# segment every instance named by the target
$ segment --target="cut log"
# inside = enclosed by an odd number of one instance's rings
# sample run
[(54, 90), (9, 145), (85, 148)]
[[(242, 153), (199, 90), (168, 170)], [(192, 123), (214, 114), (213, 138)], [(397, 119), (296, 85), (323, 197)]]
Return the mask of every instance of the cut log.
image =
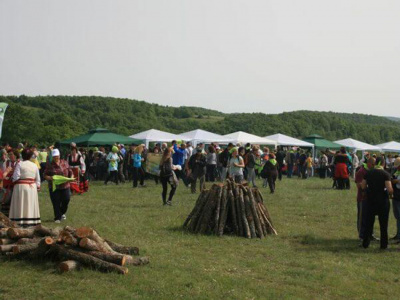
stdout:
[(7, 232), (9, 228), (1, 228), (0, 231), (0, 238), (8, 238), (8, 234)]
[(33, 238), (35, 234), (35, 229), (33, 228), (26, 229), (20, 228), (9, 228), (8, 232), (7, 232), (9, 237), (12, 239), (29, 238)]
[(132, 247), (126, 246), (113, 242), (109, 240), (106, 240), (107, 244), (109, 244), (115, 252), (122, 254), (135, 255), (139, 255), (139, 248), (137, 247)]
[(18, 227), (16, 223), (10, 220), (7, 216), (0, 212), (0, 222), (7, 227)]
[(34, 229), (34, 234), (40, 236), (50, 236), (55, 238), (58, 237), (61, 231), (61, 228), (57, 228), (51, 229), (46, 227), (42, 225), (37, 225)]
[(81, 227), (76, 230), (76, 235), (77, 237), (82, 239), (84, 238), (88, 238), (92, 240), (101, 245), (101, 247), (105, 249), (104, 251), (107, 252), (114, 252), (114, 251), (107, 243), (103, 238), (101, 238), (95, 230), (89, 227)]
[(15, 241), (10, 239), (4, 238), (6, 239), (0, 239), (0, 245), (7, 245), (15, 243)]
[(89, 238), (82, 238), (79, 243), (79, 246), (82, 248), (92, 251), (96, 251), (108, 253), (112, 253), (115, 251), (113, 250), (109, 251), (108, 248), (104, 247), (103, 244), (98, 243), (95, 241)]
[(14, 244), (11, 244), (7, 245), (0, 245), (0, 253), (2, 253), (11, 252), (13, 248), (16, 245)]
[(18, 240), (17, 240), (16, 244), (21, 245), (33, 243), (39, 243), (42, 238), (38, 237), (33, 237), (35, 238), (22, 238)]
[(59, 258), (64, 259), (70, 260), (74, 260), (79, 262), (83, 265), (103, 272), (115, 272), (119, 274), (124, 274), (124, 275), (128, 273), (128, 269), (124, 267), (111, 263), (107, 262), (87, 254), (63, 247), (60, 245), (54, 244), (52, 247), (54, 252), (58, 253)]
[(90, 251), (85, 253), (95, 257), (107, 262), (108, 262), (121, 266), (125, 266), (126, 262), (127, 264), (128, 256), (126, 255), (115, 253), (107, 253), (96, 251)]
[(77, 247), (79, 244), (79, 243), (78, 239), (73, 236), (69, 231), (64, 230), (60, 232), (59, 241), (62, 242), (63, 242), (68, 245), (73, 247)]
[(73, 271), (78, 270), (81, 268), (81, 264), (77, 261), (71, 260), (66, 260), (68, 261), (61, 262), (58, 267), (59, 271), (62, 273), (69, 272)]
[(14, 254), (33, 253), (39, 253), (34, 250), (36, 250), (40, 247), (45, 247), (47, 248), (54, 243), (54, 240), (50, 237), (44, 237), (46, 238), (42, 238), (38, 243), (30, 243), (22, 245), (15, 245), (12, 250)]
[(129, 265), (137, 266), (141, 266), (144, 265), (149, 264), (150, 260), (149, 257), (141, 257), (135, 258), (131, 256), (127, 256), (126, 264)]

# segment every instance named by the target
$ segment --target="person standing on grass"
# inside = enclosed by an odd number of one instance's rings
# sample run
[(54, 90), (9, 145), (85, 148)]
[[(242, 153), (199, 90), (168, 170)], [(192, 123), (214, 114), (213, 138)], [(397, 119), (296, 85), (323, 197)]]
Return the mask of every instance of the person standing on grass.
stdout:
[(106, 186), (110, 179), (113, 179), (116, 185), (118, 185), (118, 164), (120, 159), (118, 154), (118, 150), (119, 151), (117, 146), (113, 146), (112, 149), (112, 151), (107, 155), (106, 160), (108, 163), (108, 175), (104, 183)]
[(269, 156), (269, 160), (267, 161), (266, 162), (261, 173), (262, 178), (266, 179), (268, 183), (270, 190), (270, 191), (272, 195), (275, 191), (275, 186), (276, 180), (278, 176), (278, 171), (279, 165), (274, 154), (270, 154)]
[(308, 156), (305, 162), (305, 163), (307, 170), (307, 176), (305, 177), (312, 177), (312, 172), (313, 166), (314, 164), (312, 159), (311, 154), (308, 154)]
[(363, 220), (363, 216), (364, 210), (363, 205), (365, 204), (366, 198), (366, 193), (363, 192), (362, 187), (362, 182), (368, 170), (373, 169), (373, 165), (369, 163), (364, 163), (359, 169), (356, 174), (355, 178), (355, 182), (357, 187), (357, 228), (358, 234), (360, 239), (363, 240), (365, 236), (364, 229), (365, 231), (365, 225), (363, 226), (362, 224)]
[[(244, 179), (243, 170), (245, 167), (244, 161), (242, 157), (242, 156), (239, 155), (239, 150), (235, 147), (232, 152), (232, 156), (230, 160), (229, 171), (230, 175), (235, 182), (240, 184), (241, 183), (242, 183)], [(242, 150), (244, 153), (244, 149), (242, 146), (243, 150)]]
[(231, 143), (229, 143), (227, 147), (220, 153), (218, 157), (219, 163), (220, 163), (222, 168), (221, 175), (221, 181), (224, 181), (227, 177), (228, 171), (228, 167), (230, 156), (230, 150), (235, 146)]
[(255, 146), (253, 146), (252, 151), (250, 151), (247, 155), (247, 165), (246, 165), (248, 180), (249, 183), (252, 183), (253, 187), (257, 187), (256, 184), (256, 177), (255, 168), (261, 165), (258, 163), (257, 162), (257, 155), (259, 151), (259, 147)]
[(196, 187), (197, 181), (199, 178), (200, 184), (200, 192), (201, 190), (202, 192), (205, 187), (205, 183), (206, 163), (206, 159), (204, 155), (203, 155), (201, 151), (198, 151), (194, 154), (193, 154), (188, 163), (188, 175), (191, 179), (191, 191), (193, 194), (196, 193)]
[(392, 178), (393, 192), (393, 198), (392, 202), (393, 206), (393, 213), (396, 220), (397, 230), (396, 235), (391, 239), (396, 241), (396, 243), (400, 243), (400, 158), (398, 157), (394, 160), (393, 164), (393, 168), (397, 171), (395, 171)]
[(321, 154), (319, 162), (319, 175), (321, 179), (325, 179), (327, 174), (328, 158), (326, 154), (322, 151), (321, 150)]
[(143, 145), (138, 145), (135, 149), (133, 156), (133, 188), (137, 188), (138, 186), (138, 182), (140, 179), (140, 186), (143, 187), (145, 186), (144, 181), (144, 172), (142, 168), (142, 163), (144, 160), (143, 156), (142, 158), (143, 149)]
[(185, 170), (185, 162), (184, 158), (187, 153), (186, 152), (186, 145), (182, 143), (179, 148), (176, 141), (174, 141), (176, 140), (172, 141), (173, 152), (175, 152), (172, 154), (173, 164), (176, 166), (181, 166), (181, 170), (175, 170), (178, 180), (181, 179), (186, 186), (187, 185), (186, 181)]
[(386, 249), (388, 245), (388, 222), (390, 207), (389, 196), (393, 196), (393, 191), (390, 174), (384, 170), (385, 162), (381, 156), (376, 159), (370, 157), (369, 164), (375, 168), (368, 171), (364, 177), (361, 185), (364, 192), (366, 192), (366, 199), (364, 207), (363, 205), (364, 211), (363, 216), (365, 220), (363, 223), (365, 234), (362, 245), (364, 248), (368, 248), (370, 242), (370, 238), (372, 234), (375, 215), (378, 215), (381, 235), (380, 240), (380, 249)]
[(57, 149), (53, 149), (51, 154), (52, 160), (50, 164), (48, 164), (44, 173), (44, 178), (48, 181), (49, 185), (49, 191), (50, 197), (53, 207), (54, 215), (54, 219), (56, 223), (60, 223), (61, 221), (66, 219), (66, 215), (68, 208), (71, 193), (70, 189), (70, 185), (68, 182), (57, 186), (55, 191), (53, 191), (53, 186), (52, 181), (54, 175), (58, 175), (71, 178), (73, 177), (72, 171), (68, 164), (65, 160), (61, 160), (60, 155), (60, 151)]
[(278, 178), (280, 182), (282, 179), (282, 170), (284, 166), (284, 162), (286, 155), (284, 151), (283, 150), (282, 146), (279, 146), (278, 148), (278, 152), (276, 154), (276, 158), (278, 165)]
[(208, 152), (206, 158), (206, 182), (215, 182), (215, 178), (217, 163), (217, 155), (214, 146), (210, 145), (208, 148)]
[[(172, 162), (171, 151), (169, 148), (166, 148), (163, 153), (160, 163), (160, 181), (162, 185), (163, 190), (162, 191), (162, 195), (163, 205), (172, 205), (172, 199), (174, 195), (178, 185), (178, 181), (176, 176), (174, 172), (175, 168)], [(171, 188), (168, 199), (167, 201), (168, 183)]]

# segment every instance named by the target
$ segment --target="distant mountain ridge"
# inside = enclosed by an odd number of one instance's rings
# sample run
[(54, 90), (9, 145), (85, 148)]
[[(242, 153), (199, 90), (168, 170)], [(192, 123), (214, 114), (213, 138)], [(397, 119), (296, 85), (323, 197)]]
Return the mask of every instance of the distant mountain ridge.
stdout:
[(145, 130), (152, 128), (178, 133), (193, 130), (199, 128), (221, 134), (225, 134), (241, 130), (261, 136), (280, 133), (299, 138), (315, 133), (331, 140), (335, 140), (350, 137), (369, 143), (375, 144), (395, 140), (400, 141), (400, 118), (374, 116), (374, 115), (338, 113), (332, 112), (301, 111), (287, 112), (279, 114), (251, 113), (239, 113), (227, 114), (214, 110), (198, 107), (175, 107), (153, 104), (143, 101), (108, 97), (86, 96), (42, 96), (30, 97), (22, 95), (20, 96), (0, 96), (0, 102), (10, 103), (4, 118), (2, 141), (14, 143), (25, 141), (42, 145), (47, 145), (59, 140), (72, 137), (87, 132), (90, 128), (102, 127), (127, 136)]

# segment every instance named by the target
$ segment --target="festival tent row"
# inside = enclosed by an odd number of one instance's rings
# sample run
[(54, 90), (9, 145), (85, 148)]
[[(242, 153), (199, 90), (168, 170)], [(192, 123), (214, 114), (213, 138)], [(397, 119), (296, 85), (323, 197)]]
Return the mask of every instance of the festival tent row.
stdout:
[(314, 146), (314, 144), (307, 142), (282, 134), (281, 135), (280, 133), (264, 137), (277, 143), (277, 145), (284, 146), (293, 146), (304, 147), (313, 148)]
[(276, 141), (250, 134), (242, 131), (240, 131), (229, 134), (222, 136), (227, 139), (231, 140), (231, 142), (235, 144), (240, 143), (244, 144), (249, 143), (253, 144), (266, 145), (277, 145)]
[(174, 134), (167, 132), (154, 129), (149, 129), (151, 130), (144, 131), (130, 136), (130, 138), (142, 140), (144, 140), (146, 147), (149, 147), (149, 143), (152, 142), (170, 142), (173, 140), (185, 140), (185, 137), (178, 134)]
[(84, 147), (97, 146), (108, 146), (113, 145), (117, 143), (126, 144), (140, 144), (144, 141), (140, 139), (135, 139), (125, 136), (113, 133), (106, 129), (102, 128), (95, 128), (97, 129), (92, 129), (88, 131), (88, 133), (73, 138), (60, 141), (60, 145), (68, 145), (73, 142), (78, 146)]
[(207, 131), (200, 129), (182, 133), (180, 135), (184, 137), (184, 140), (192, 142), (193, 146), (197, 146), (196, 145), (201, 142), (204, 143), (210, 143), (215, 142), (221, 144), (227, 144), (232, 142), (233, 143), (234, 141), (226, 138), (221, 135), (217, 134)]
[(351, 149), (355, 151), (381, 151), (381, 148), (377, 146), (371, 145), (357, 140), (350, 138), (346, 138), (348, 139), (344, 139), (335, 141), (335, 143), (339, 144), (347, 148)]
[(393, 141), (385, 143), (376, 145), (378, 147), (384, 152), (400, 152), (400, 143)]

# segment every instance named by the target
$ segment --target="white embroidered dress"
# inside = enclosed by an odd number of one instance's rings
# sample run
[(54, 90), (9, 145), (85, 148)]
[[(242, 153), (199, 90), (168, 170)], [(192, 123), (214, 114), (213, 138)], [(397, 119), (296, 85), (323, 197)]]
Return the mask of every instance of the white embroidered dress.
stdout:
[(15, 168), (12, 180), (15, 185), (13, 191), (9, 216), (11, 220), (16, 222), (18, 225), (29, 226), (34, 226), (41, 223), (38, 196), (38, 188), (40, 188), (41, 181), (40, 179), (39, 170), (35, 163), (28, 161), (21, 161)]

